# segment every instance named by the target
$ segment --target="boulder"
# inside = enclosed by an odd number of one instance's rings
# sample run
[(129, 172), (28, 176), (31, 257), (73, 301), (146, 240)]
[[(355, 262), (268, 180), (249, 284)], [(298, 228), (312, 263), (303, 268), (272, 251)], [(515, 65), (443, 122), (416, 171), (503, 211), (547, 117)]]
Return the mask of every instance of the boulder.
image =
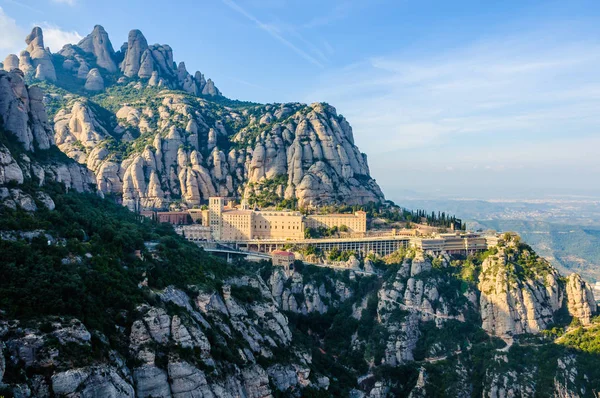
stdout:
[(13, 71), (11, 70), (15, 69), (19, 68), (19, 58), (14, 54), (10, 54), (8, 55), (7, 55), (3, 63), (3, 69), (8, 72)]
[(87, 91), (102, 91), (104, 88), (104, 81), (100, 73), (99, 69), (95, 68), (88, 73), (84, 87)]

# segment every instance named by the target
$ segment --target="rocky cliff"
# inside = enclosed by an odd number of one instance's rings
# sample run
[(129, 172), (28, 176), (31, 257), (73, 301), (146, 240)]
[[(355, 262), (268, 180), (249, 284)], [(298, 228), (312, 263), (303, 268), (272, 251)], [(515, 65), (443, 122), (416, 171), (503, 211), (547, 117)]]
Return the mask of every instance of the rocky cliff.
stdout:
[(18, 186), (30, 181), (38, 186), (42, 186), (49, 181), (61, 183), (67, 187), (81, 192), (91, 190), (94, 182), (93, 175), (90, 171), (62, 155), (55, 146), (52, 128), (42, 101), (43, 97), (42, 91), (37, 87), (28, 87), (25, 83), (23, 73), (17, 69), (12, 72), (0, 71), (0, 203), (13, 208), (19, 207), (30, 212), (37, 208), (36, 202), (50, 208), (54, 207), (51, 198), (40, 191), (35, 198), (21, 190)]
[[(286, 317), (281, 313), (263, 283), (246, 278), (224, 284), (222, 292), (200, 292), (193, 301), (185, 292), (171, 287), (157, 293), (158, 300), (154, 306), (145, 304), (137, 307), (131, 327), (119, 331), (122, 340), (128, 343), (126, 356), (111, 348), (107, 337), (89, 330), (77, 319), (49, 318), (44, 325), (34, 323), (27, 326), (18, 321), (0, 321), (0, 336), (5, 344), (10, 372), (26, 371), (35, 373), (37, 369), (54, 369), (50, 376), (34, 375), (10, 387), (16, 396), (48, 397), (55, 396), (150, 397), (268, 397), (277, 389), (283, 391), (311, 386), (324, 389), (328, 378), (311, 374), (311, 356), (291, 348), (291, 336)], [(231, 287), (245, 287), (253, 285), (258, 286), (265, 296), (255, 297), (252, 304), (240, 302), (231, 295)], [(234, 362), (224, 367), (217, 348), (230, 341), (228, 352)], [(283, 363), (274, 362), (273, 349), (291, 350), (291, 357)], [(100, 363), (84, 357), (93, 350), (106, 350), (106, 359)], [(71, 356), (75, 351), (81, 358), (74, 363)]]
[[(300, 315), (321, 346), (333, 355), (340, 355), (339, 342), (345, 342), (352, 352), (360, 353), (370, 364), (370, 371), (357, 376), (358, 388), (351, 391), (351, 396), (361, 397), (408, 396), (478, 396), (495, 397), (518, 396), (590, 396), (589, 385), (580, 384), (582, 364), (592, 358), (578, 357), (567, 351), (552, 352), (547, 340), (532, 338), (550, 326), (562, 325), (570, 316), (585, 324), (590, 324), (589, 308), (597, 309), (591, 290), (576, 273), (564, 279), (544, 260), (539, 258), (528, 246), (512, 240), (504, 247), (488, 252), (478, 260), (457, 260), (447, 255), (433, 257), (421, 252), (407, 252), (395, 258), (382, 276), (382, 283), (364, 292), (365, 279), (357, 283), (358, 275), (318, 278), (304, 272), (292, 272), (275, 269), (269, 279), (273, 295), (283, 309)], [(331, 322), (331, 329), (324, 333), (312, 314), (332, 314), (336, 314)], [(502, 340), (490, 340), (487, 336), (499, 336)], [(539, 356), (545, 358), (539, 361), (528, 356)]]
[[(260, 204), (269, 205), (285, 201), (297, 205), (336, 203), (359, 204), (382, 201), (383, 193), (370, 176), (366, 156), (355, 146), (351, 125), (331, 106), (317, 103), (309, 105), (295, 103), (263, 105), (224, 100), (212, 81), (199, 72), (191, 75), (182, 62), (175, 66), (172, 48), (167, 45), (149, 45), (140, 30), (131, 30), (127, 42), (115, 53), (107, 33), (101, 26), (96, 26), (93, 32), (76, 45), (68, 45), (51, 57), (58, 79), (24, 73), (32, 81), (45, 80), (44, 87), (49, 94), (46, 99), (56, 111), (53, 116), (56, 143), (63, 152), (95, 173), (97, 186), (104, 192), (120, 195), (126, 206), (164, 208), (174, 201), (188, 207), (198, 205), (212, 195), (245, 197)], [(17, 68), (16, 56), (10, 54), (4, 62), (5, 71)], [(42, 30), (36, 27), (30, 36), (43, 43)]]

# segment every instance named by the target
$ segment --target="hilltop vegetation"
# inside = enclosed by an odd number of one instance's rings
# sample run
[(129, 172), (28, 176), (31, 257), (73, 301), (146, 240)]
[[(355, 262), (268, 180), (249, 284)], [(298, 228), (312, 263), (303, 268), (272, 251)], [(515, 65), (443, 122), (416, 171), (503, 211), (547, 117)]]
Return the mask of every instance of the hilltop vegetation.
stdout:
[(550, 259), (564, 272), (577, 272), (591, 281), (600, 280), (600, 271), (597, 265), (600, 258), (600, 227), (550, 223), (538, 221), (529, 222), (525, 221), (514, 220), (512, 221), (488, 221), (484, 223), (487, 227), (502, 230), (512, 230), (518, 232), (529, 244), (533, 246), (540, 255)]

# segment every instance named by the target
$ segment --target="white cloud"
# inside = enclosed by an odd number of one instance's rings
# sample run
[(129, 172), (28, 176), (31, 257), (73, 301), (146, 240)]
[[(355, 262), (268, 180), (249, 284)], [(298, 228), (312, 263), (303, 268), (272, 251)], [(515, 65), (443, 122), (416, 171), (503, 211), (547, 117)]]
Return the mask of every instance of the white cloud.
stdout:
[(318, 60), (307, 52), (302, 49), (283, 36), (279, 28), (273, 24), (264, 23), (240, 6), (233, 0), (222, 0), (223, 3), (233, 10), (237, 12), (255, 24), (259, 28), (263, 30), (275, 39), (309, 62), (323, 69), (323, 64)]
[(384, 56), (366, 60), (360, 64), (332, 73), (317, 81), (318, 87), (304, 98), (307, 102), (324, 100), (333, 103), (353, 124), (358, 143), (367, 153), (460, 143), (473, 144), (473, 140), (480, 140), (482, 145), (487, 141), (507, 139), (522, 136), (521, 142), (546, 133), (547, 140), (570, 131), (579, 134), (597, 133), (600, 122), (600, 76), (597, 72), (597, 66), (600, 62), (600, 42), (557, 43), (550, 40), (545, 46), (536, 47), (530, 44), (525, 36), (522, 42), (503, 40), (481, 43), (439, 55), (435, 54), (425, 58), (412, 58), (408, 56)]
[(18, 53), (24, 46), (24, 39), (26, 35), (25, 30), (18, 26), (15, 20), (8, 16), (0, 6), (0, 32), (3, 32), (0, 36), (0, 53), (2, 56), (1, 62), (8, 53)]
[(69, 43), (73, 44), (77, 43), (84, 37), (76, 31), (72, 31), (64, 30), (57, 26), (48, 22), (44, 22), (36, 25), (40, 26), (43, 29), (44, 41), (45, 46), (50, 47), (51, 51), (56, 52), (60, 50), (64, 45)]
[(77, 0), (51, 0), (55, 3), (64, 4), (71, 6), (74, 6), (76, 4)]
[(25, 38), (33, 26), (40, 26), (43, 30), (45, 46), (50, 47), (52, 52), (58, 52), (66, 43), (78, 43), (83, 37), (76, 31), (71, 31), (65, 30), (54, 24), (46, 22), (36, 23), (29, 27), (22, 27), (14, 19), (7, 15), (0, 6), (0, 32), (3, 32), (0, 36), (0, 62), (4, 59), (6, 55), (12, 53), (17, 55), (26, 48)]
[(588, 186), (590, 175), (600, 172), (600, 158), (596, 155), (600, 142), (600, 78), (597, 67), (600, 63), (600, 40), (590, 41), (584, 38), (566, 39), (557, 34), (542, 41), (535, 33), (523, 34), (518, 39), (504, 38), (476, 43), (444, 53), (387, 55), (366, 59), (359, 63), (321, 76), (303, 98), (304, 102), (326, 101), (334, 105), (352, 124), (357, 146), (368, 154), (372, 173), (388, 193), (400, 187), (415, 189), (436, 186), (484, 189), (502, 176), (506, 187), (529, 184), (549, 187)]

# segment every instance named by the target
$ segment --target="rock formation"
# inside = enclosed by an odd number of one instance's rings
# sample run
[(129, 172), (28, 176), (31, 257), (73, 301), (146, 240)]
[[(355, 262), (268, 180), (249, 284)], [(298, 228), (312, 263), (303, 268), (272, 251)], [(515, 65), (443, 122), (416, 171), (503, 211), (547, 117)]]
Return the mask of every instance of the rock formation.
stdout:
[[(49, 50), (44, 47), (42, 28), (35, 27), (26, 39), (27, 47), (18, 58), (15, 54), (8, 55), (1, 67), (7, 71), (18, 68), (29, 78), (55, 82), (57, 78), (56, 70), (63, 70), (82, 80), (81, 84), (88, 91), (95, 92), (104, 90), (104, 80), (109, 76), (120, 82), (124, 78), (138, 78), (150, 86), (162, 86), (172, 89), (185, 91), (193, 95), (220, 96), (221, 94), (211, 79), (205, 80), (200, 71), (192, 75), (188, 73), (183, 63), (176, 67), (173, 60), (173, 51), (169, 45), (148, 44), (143, 34), (138, 30), (132, 30), (129, 34), (128, 40), (120, 51), (115, 52), (107, 32), (102, 26), (96, 25), (91, 33), (77, 44), (67, 44), (58, 53), (61, 57), (53, 58)], [(58, 82), (59, 87), (62, 83), (73, 84), (68, 78), (66, 82)], [(92, 70), (97, 71), (90, 76)]]
[(140, 30), (133, 30), (129, 32), (124, 59), (120, 67), (121, 70), (125, 76), (130, 77), (136, 76), (139, 72), (141, 64), (141, 58), (142, 56), (148, 48), (148, 43)]
[(37, 149), (48, 149), (54, 142), (52, 129), (48, 121), (42, 100), (43, 96), (42, 91), (36, 87), (26, 87), (23, 75), (20, 71), (15, 71), (10, 73), (0, 72), (0, 116), (4, 125), (4, 129), (15, 135), (17, 139), (24, 147), (27, 151), (34, 151)]
[(568, 309), (570, 314), (580, 320), (582, 324), (586, 325), (590, 324), (591, 317), (597, 313), (597, 305), (591, 288), (588, 283), (583, 280), (578, 274), (572, 273), (567, 279), (566, 288), (566, 292), (568, 303)]
[(554, 314), (562, 305), (564, 293), (558, 286), (558, 273), (540, 258), (539, 261), (545, 265), (545, 270), (527, 278), (519, 278), (514, 275), (512, 261), (518, 261), (501, 249), (496, 255), (488, 257), (483, 263), (478, 286), (481, 292), (480, 304), (484, 330), (496, 335), (506, 337), (526, 333), (538, 333), (552, 323)]
[(42, 29), (38, 27), (34, 27), (31, 33), (27, 37), (25, 41), (27, 45), (26, 51), (31, 58), (31, 64), (35, 72), (35, 78), (41, 80), (56, 81), (56, 73), (55, 68), (52, 62), (52, 58), (50, 52), (44, 46)]
[[(370, 177), (365, 155), (360, 153), (354, 144), (351, 127), (331, 106), (320, 104), (305, 105), (297, 104), (257, 107), (252, 111), (272, 114), (270, 125), (264, 126), (253, 120), (251, 115), (229, 110), (217, 121), (204, 107), (202, 101), (167, 92), (159, 96), (160, 105), (143, 104), (125, 105), (115, 113), (119, 124), (108, 129), (99, 122), (94, 110), (81, 101), (72, 102), (71, 108), (59, 111), (55, 117), (56, 142), (60, 149), (81, 163), (85, 163), (96, 173), (98, 186), (107, 192), (122, 193), (125, 204), (133, 205), (139, 201), (145, 207), (160, 207), (168, 204), (172, 196), (181, 196), (185, 203), (194, 206), (216, 194), (227, 196), (259, 194), (262, 182), (277, 179), (282, 182), (276, 189), (280, 198), (298, 200), (300, 204), (334, 203), (343, 200), (351, 205), (381, 200), (383, 196), (378, 186)], [(140, 151), (133, 154), (117, 163), (108, 151), (97, 148), (101, 142), (116, 138), (131, 140), (121, 133), (133, 128), (143, 135), (145, 141), (136, 141)], [(233, 136), (224, 128), (229, 119), (248, 124)], [(237, 146), (226, 152), (218, 147), (219, 137), (228, 137)]]
[(89, 91), (102, 91), (104, 88), (104, 81), (98, 69), (94, 68), (87, 75), (85, 84), (84, 88)]
[(79, 42), (77, 46), (87, 53), (93, 54), (96, 58), (97, 65), (107, 70), (108, 72), (113, 73), (117, 71), (117, 67), (114, 60), (115, 54), (112, 44), (107, 33), (102, 26), (96, 25), (91, 33)]
[[(19, 188), (8, 189), (1, 186), (10, 183), (22, 184), (27, 179), (32, 179), (40, 185), (44, 184), (46, 180), (61, 182), (70, 188), (80, 191), (87, 191), (93, 179), (90, 171), (74, 162), (67, 162), (56, 160), (37, 161), (35, 153), (41, 151), (48, 150), (54, 147), (54, 137), (43, 103), (43, 95), (39, 87), (28, 87), (25, 83), (22, 71), (16, 70), (12, 72), (0, 71), (0, 134), (22, 146), (22, 153), (13, 153), (4, 145), (0, 144), (0, 203), (15, 208), (19, 206), (25, 210), (32, 211), (36, 209), (34, 200), (29, 195), (22, 193)], [(50, 198), (38, 198), (49, 208), (54, 206)]]
[(12, 54), (9, 54), (5, 59), (3, 65), (3, 69), (8, 72), (13, 71), (11, 70), (15, 69), (19, 68), (19, 59), (16, 55)]
[[(57, 371), (46, 379), (30, 378), (25, 385), (13, 386), (13, 390), (27, 387), (36, 396), (49, 396), (50, 390), (56, 395), (70, 396), (77, 393), (84, 396), (161, 397), (233, 397), (237, 396), (264, 397), (273, 394), (269, 380), (281, 391), (311, 386), (310, 356), (299, 355), (289, 363), (273, 365), (266, 369), (257, 363), (259, 359), (267, 360), (273, 357), (272, 349), (290, 347), (291, 337), (286, 318), (273, 303), (266, 286), (256, 279), (240, 278), (230, 282), (240, 286), (258, 286), (264, 296), (251, 305), (238, 302), (229, 293), (232, 285), (226, 284), (221, 292), (201, 293), (194, 302), (183, 292), (172, 287), (158, 293), (160, 300), (186, 311), (186, 317), (182, 318), (161, 308), (144, 305), (137, 308), (137, 319), (123, 338), (127, 340), (133, 361), (128, 362), (116, 351), (111, 351), (105, 363)], [(12, 361), (20, 361), (25, 368), (34, 369), (43, 365), (63, 369), (68, 358), (62, 354), (62, 347), (68, 344), (86, 350), (92, 345), (90, 332), (76, 319), (57, 318), (52, 320), (50, 330), (42, 332), (39, 327), (23, 329), (19, 323), (0, 322), (0, 328), (10, 336), (6, 342)], [(234, 352), (241, 360), (230, 368), (217, 367), (219, 358), (213, 358), (210, 343), (206, 336), (208, 332), (216, 339), (215, 344), (221, 344), (235, 334), (241, 336), (244, 348)], [(170, 346), (189, 350), (198, 354), (193, 363), (178, 356), (170, 356), (165, 364), (159, 363), (159, 355)], [(57, 341), (59, 352), (46, 349), (46, 341)], [(318, 389), (327, 388), (326, 377), (314, 386)], [(257, 322), (248, 316), (249, 312), (263, 315)], [(222, 321), (224, 315), (228, 318), (227, 324)]]
[[(74, 96), (54, 117), (56, 142), (61, 150), (81, 164), (85, 164), (95, 173), (97, 186), (104, 192), (122, 195), (124, 205), (165, 208), (172, 200), (181, 198), (184, 204), (193, 206), (213, 195), (255, 197), (260, 195), (263, 186), (277, 180), (272, 192), (282, 199), (297, 201), (299, 205), (338, 203), (358, 204), (381, 201), (383, 196), (375, 181), (370, 178), (366, 157), (355, 147), (351, 126), (331, 105), (316, 103), (308, 106), (303, 104), (254, 105), (236, 109), (209, 103), (195, 96), (220, 96), (219, 90), (199, 72), (190, 75), (183, 61), (175, 68), (172, 48), (167, 45), (149, 45), (140, 30), (132, 30), (121, 52), (115, 53), (105, 30), (97, 25), (93, 32), (77, 45), (67, 45), (59, 52), (60, 68), (82, 81), (83, 88), (91, 94), (103, 91), (114, 79), (136, 91), (146, 84), (168, 89), (153, 96), (146, 101), (131, 104), (126, 99), (116, 112), (88, 103), (85, 98)], [(28, 47), (20, 59), (21, 67), (33, 73), (39, 69), (47, 71), (50, 54), (41, 47), (43, 40), (41, 29), (37, 28), (27, 38)], [(119, 71), (110, 72), (120, 59), (120, 71), (127, 77), (141, 79), (143, 83), (121, 80)], [(186, 97), (169, 89), (183, 90), (193, 95)], [(14, 58), (6, 59), (5, 68), (14, 66)], [(115, 153), (117, 146), (126, 152)]]

